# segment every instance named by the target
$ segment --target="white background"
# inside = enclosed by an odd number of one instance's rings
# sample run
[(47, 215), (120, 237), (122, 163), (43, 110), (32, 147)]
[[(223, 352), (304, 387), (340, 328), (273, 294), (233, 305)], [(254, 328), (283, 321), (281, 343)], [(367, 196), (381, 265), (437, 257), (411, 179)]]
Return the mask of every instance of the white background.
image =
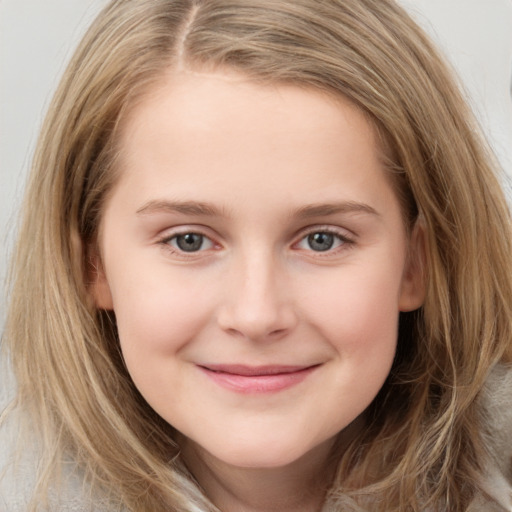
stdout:
[[(11, 247), (16, 225), (16, 211), (19, 206), (26, 176), (38, 131), (46, 106), (68, 59), (85, 28), (106, 0), (0, 0), (0, 281), (4, 279), (8, 252)], [(445, 49), (449, 58), (457, 68), (473, 105), (505, 169), (512, 176), (512, 112), (511, 89), (512, 59), (512, 0), (400, 0), (408, 6), (415, 17), (433, 36), (435, 41)], [(4, 299), (0, 294), (0, 326), (2, 320)]]

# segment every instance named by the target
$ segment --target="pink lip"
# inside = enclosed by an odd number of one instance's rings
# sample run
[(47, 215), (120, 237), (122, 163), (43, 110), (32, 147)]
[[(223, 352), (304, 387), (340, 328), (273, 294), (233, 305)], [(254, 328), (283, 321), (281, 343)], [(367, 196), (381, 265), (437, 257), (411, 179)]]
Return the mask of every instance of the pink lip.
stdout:
[(217, 384), (229, 390), (241, 393), (268, 393), (277, 392), (291, 387), (301, 382), (316, 369), (320, 365), (304, 366), (286, 366), (278, 365), (260, 366), (256, 367), (241, 365), (200, 365), (198, 368)]

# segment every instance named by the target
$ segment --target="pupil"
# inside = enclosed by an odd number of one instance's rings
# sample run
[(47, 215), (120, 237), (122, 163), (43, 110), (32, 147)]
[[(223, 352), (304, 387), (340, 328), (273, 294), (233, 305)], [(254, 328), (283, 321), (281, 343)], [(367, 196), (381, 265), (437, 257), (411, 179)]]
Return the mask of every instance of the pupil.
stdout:
[(198, 234), (192, 233), (188, 233), (186, 234), (177, 236), (176, 241), (177, 244), (180, 249), (186, 252), (193, 252), (198, 250), (201, 248), (203, 241), (203, 236)]
[(326, 251), (332, 248), (334, 241), (334, 235), (327, 233), (315, 233), (308, 235), (308, 242), (311, 248), (316, 251)]

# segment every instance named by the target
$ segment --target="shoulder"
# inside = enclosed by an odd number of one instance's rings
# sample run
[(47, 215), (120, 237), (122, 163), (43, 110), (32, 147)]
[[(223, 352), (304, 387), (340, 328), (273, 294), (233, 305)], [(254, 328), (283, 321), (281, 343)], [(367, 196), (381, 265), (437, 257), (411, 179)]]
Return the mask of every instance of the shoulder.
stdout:
[(484, 481), (484, 487), (486, 491), (501, 507), (493, 508), (480, 504), (476, 506), (475, 511), (512, 511), (512, 366), (497, 365), (491, 373), (481, 395), (480, 402), (481, 417), (484, 428), (484, 439), (489, 455), (489, 461)]

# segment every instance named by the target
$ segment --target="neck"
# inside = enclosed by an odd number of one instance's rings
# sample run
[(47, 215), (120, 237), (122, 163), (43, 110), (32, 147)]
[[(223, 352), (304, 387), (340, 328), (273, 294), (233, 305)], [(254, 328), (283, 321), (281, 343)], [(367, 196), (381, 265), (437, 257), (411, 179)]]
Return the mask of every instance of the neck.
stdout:
[(185, 441), (182, 445), (182, 455), (189, 469), (212, 502), (223, 512), (317, 512), (321, 510), (325, 495), (333, 476), (335, 468), (329, 457), (333, 441), (324, 443), (294, 462), (283, 467), (261, 468), (244, 468), (232, 466), (214, 457), (190, 441)]

